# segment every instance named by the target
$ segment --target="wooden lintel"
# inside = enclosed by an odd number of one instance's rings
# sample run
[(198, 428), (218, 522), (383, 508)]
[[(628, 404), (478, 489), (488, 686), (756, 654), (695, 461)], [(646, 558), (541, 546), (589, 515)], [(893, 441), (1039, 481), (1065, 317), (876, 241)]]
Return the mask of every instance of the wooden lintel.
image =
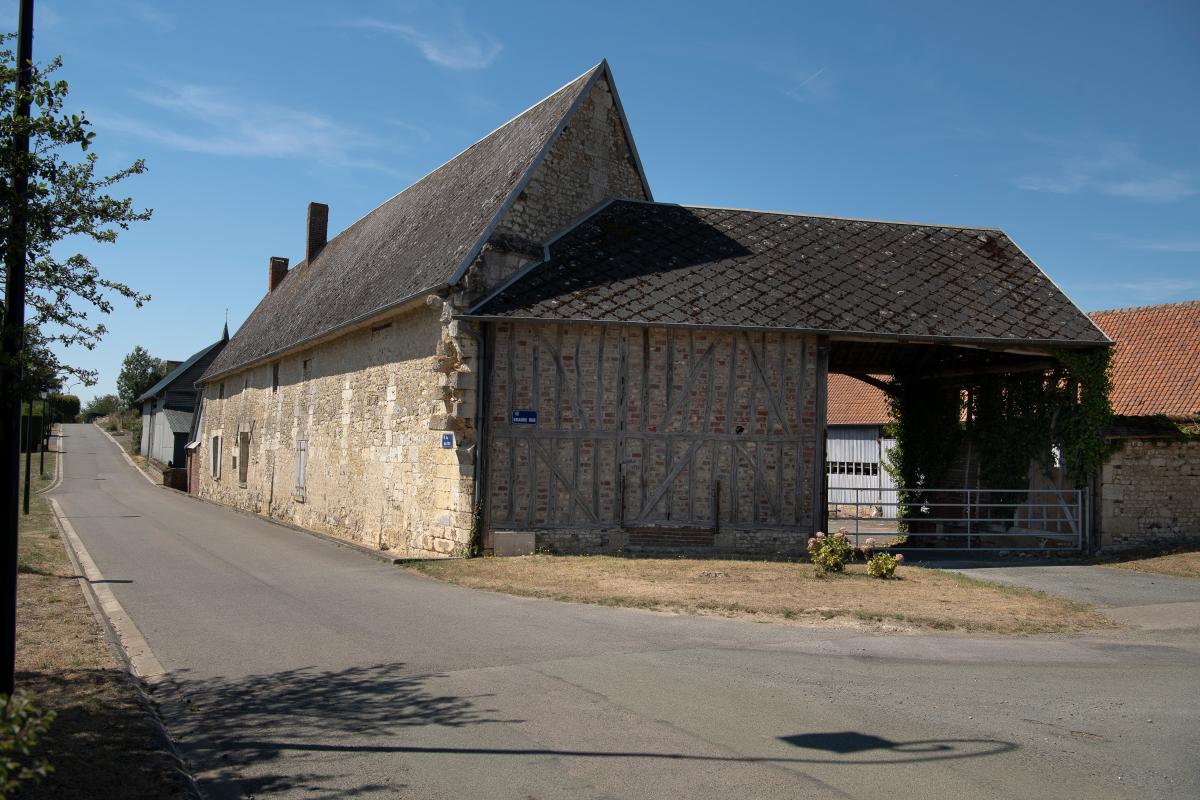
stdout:
[(964, 367), (912, 374), (905, 377), (914, 378), (920, 380), (965, 377), (971, 377), (983, 375), (1016, 373), (1023, 372), (1044, 372), (1057, 368), (1059, 364), (1056, 359), (1041, 358), (1026, 361), (975, 367)]

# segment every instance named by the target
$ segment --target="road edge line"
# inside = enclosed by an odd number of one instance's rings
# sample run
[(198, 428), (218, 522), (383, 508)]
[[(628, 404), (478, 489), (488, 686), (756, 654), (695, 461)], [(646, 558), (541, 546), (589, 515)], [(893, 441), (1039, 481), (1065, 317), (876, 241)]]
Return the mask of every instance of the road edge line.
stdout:
[(115, 596), (85, 546), (80, 539), (55, 498), (47, 498), (64, 536), (64, 542), (68, 547), (68, 552), (95, 598), (99, 608), (113, 630), (122, 649), (129, 660), (130, 668), (134, 675), (152, 685), (157, 685), (166, 672), (141, 632)]
[(115, 438), (100, 426), (93, 422), (92, 425), (106, 437), (119, 451), (130, 466), (149, 483), (153, 486), (161, 486), (157, 483), (138, 466), (120, 443), (116, 442)]
[[(178, 690), (150, 648), (144, 637), (106, 584), (97, 582), (104, 579), (55, 499), (47, 497), (55, 522), (62, 535), (64, 549), (75, 572), (85, 602), (100, 625), (110, 649), (125, 668), (125, 673), (143, 711), (152, 724), (185, 784), (182, 796), (198, 800), (204, 800), (205, 794), (201, 791), (191, 768), (157, 709), (157, 704), (147, 692), (147, 686), (153, 691), (164, 689), (178, 695)], [(126, 642), (126, 637), (140, 642), (142, 651), (136, 661)], [(142, 674), (142, 669), (155, 674), (151, 675)]]

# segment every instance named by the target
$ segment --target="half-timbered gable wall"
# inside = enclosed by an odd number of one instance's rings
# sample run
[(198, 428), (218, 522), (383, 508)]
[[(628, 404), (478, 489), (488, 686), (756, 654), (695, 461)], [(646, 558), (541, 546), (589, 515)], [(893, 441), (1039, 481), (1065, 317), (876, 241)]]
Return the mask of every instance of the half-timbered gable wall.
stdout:
[(490, 532), (534, 531), (537, 545), (564, 552), (642, 547), (657, 549), (699, 547), (760, 553), (796, 553), (815, 529), (814, 500), (820, 494), (818, 399), (822, 391), (824, 350), (814, 336), (780, 332), (744, 332), (640, 326), (498, 323), (490, 327), (491, 363), (488, 408), (487, 518)]

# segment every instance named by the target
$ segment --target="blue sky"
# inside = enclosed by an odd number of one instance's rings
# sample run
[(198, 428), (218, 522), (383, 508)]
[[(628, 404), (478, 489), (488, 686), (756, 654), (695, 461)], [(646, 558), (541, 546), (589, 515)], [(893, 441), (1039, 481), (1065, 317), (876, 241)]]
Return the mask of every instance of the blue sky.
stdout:
[[(73, 103), (95, 122), (97, 151), (111, 168), (143, 156), (151, 170), (125, 187), (155, 217), (112, 245), (89, 250), (106, 275), (154, 295), (140, 311), (122, 303), (106, 320), (111, 332), (95, 351), (70, 351), (74, 363), (101, 371), (97, 387), (73, 389), (85, 397), (113, 390), (122, 356), (139, 343), (161, 357), (182, 359), (218, 337), (227, 310), (234, 330), (265, 292), (268, 256), (303, 257), (305, 206), (311, 199), (331, 204), (331, 233), (340, 230), (466, 146), (602, 59), (609, 58), (656, 200), (1004, 228), (1084, 310), (1200, 298), (1200, 6), (1195, 3), (976, 3), (640, 3), (205, 2), (45, 0), (38, 3), (37, 58), (62, 54)], [(7, 0), (3, 22), (14, 28), (16, 2)]]

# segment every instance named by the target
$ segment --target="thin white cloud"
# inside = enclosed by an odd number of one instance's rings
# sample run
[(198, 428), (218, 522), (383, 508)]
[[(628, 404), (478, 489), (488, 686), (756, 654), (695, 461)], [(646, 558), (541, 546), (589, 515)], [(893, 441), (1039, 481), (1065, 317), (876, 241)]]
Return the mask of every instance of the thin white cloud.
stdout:
[(1055, 167), (1047, 171), (1024, 174), (1015, 178), (1014, 183), (1020, 188), (1032, 191), (1066, 194), (1089, 191), (1146, 202), (1173, 202), (1200, 194), (1195, 180), (1185, 172), (1165, 168), (1142, 157), (1135, 146), (1125, 142), (1109, 141), (1071, 141), (1036, 135), (1026, 135), (1029, 139), (1061, 154)]
[(140, 0), (122, 0), (116, 5), (129, 16), (162, 33), (170, 32), (176, 28), (176, 21), (174, 16), (160, 7), (151, 3)]
[(1190, 240), (1171, 240), (1149, 241), (1142, 242), (1138, 247), (1139, 249), (1163, 252), (1190, 253), (1200, 253), (1200, 239), (1194, 239)]
[(425, 59), (434, 64), (452, 70), (472, 70), (486, 68), (494, 62), (503, 49), (502, 45), (486, 32), (479, 33), (468, 30), (460, 14), (455, 13), (447, 27), (437, 32), (409, 24), (373, 18), (350, 20), (343, 23), (345, 27), (363, 29), (397, 36), (418, 50)]
[(392, 170), (363, 155), (381, 144), (378, 140), (323, 115), (256, 101), (218, 88), (192, 84), (169, 85), (163, 84), (153, 90), (136, 92), (134, 96), (159, 112), (153, 120), (120, 114), (93, 114), (97, 127), (120, 131), (179, 150), (221, 156), (292, 158), (339, 166)]
[(833, 96), (834, 92), (833, 83), (830, 76), (826, 75), (826, 67), (822, 67), (802, 79), (795, 85), (784, 89), (785, 94), (795, 100), (824, 99)]
[(1103, 188), (1108, 194), (1140, 200), (1161, 201), (1172, 201), (1184, 199), (1200, 193), (1193, 183), (1184, 174), (1174, 173), (1165, 177), (1137, 180), (1125, 180), (1106, 184)]
[(1189, 292), (1200, 290), (1200, 280), (1169, 278), (1150, 278), (1134, 283), (1121, 283), (1113, 285), (1113, 289), (1137, 294), (1143, 296), (1156, 296), (1174, 293)]

